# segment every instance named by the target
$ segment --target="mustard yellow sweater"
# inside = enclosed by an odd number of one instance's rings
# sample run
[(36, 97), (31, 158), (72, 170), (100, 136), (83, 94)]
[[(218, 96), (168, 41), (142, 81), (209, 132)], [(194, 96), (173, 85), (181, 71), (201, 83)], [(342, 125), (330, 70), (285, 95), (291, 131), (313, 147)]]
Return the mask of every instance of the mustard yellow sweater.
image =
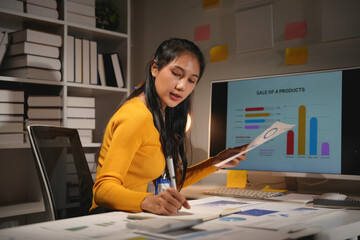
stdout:
[[(93, 203), (91, 209), (92, 210), (100, 206), (111, 209), (129, 211), (141, 211), (140, 205), (144, 198), (151, 194), (147, 192), (148, 183), (159, 177), (165, 169), (165, 159), (162, 150), (158, 132), (154, 125), (152, 115), (140, 98), (135, 97), (127, 102), (113, 115), (108, 124), (105, 132), (98, 162), (96, 180), (93, 189)], [(212, 164), (211, 158), (206, 160), (187, 169), (187, 175), (184, 187), (192, 184), (216, 171)]]

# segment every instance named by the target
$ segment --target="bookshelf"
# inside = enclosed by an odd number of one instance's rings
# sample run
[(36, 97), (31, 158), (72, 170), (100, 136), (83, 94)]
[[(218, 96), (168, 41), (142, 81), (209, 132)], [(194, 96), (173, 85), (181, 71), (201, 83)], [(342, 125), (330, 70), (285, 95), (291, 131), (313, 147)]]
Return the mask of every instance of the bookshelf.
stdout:
[[(25, 99), (30, 95), (41, 95), (60, 96), (62, 103), (62, 113), (61, 126), (68, 127), (67, 114), (67, 97), (88, 97), (95, 98), (95, 111), (96, 119), (91, 142), (82, 144), (86, 153), (97, 153), (101, 144), (104, 130), (108, 121), (121, 102), (127, 97), (130, 91), (130, 0), (117, 0), (112, 2), (117, 6), (120, 22), (118, 28), (112, 31), (70, 22), (67, 15), (68, 9), (66, 0), (57, 0), (57, 8), (59, 15), (59, 19), (45, 17), (4, 8), (0, 8), (0, 31), (14, 32), (26, 28), (62, 36), (62, 44), (60, 50), (61, 72), (62, 80), (58, 81), (15, 77), (3, 75), (0, 70), (0, 89), (17, 90), (24, 91)], [(24, 142), (12, 144), (8, 143), (0, 143), (0, 161), (2, 166), (0, 172), (0, 189), (2, 193), (0, 197), (0, 228), (43, 221), (45, 215), (40, 186), (35, 167), (34, 161), (26, 133), (25, 132)], [(81, 39), (97, 42), (97, 52), (103, 54), (114, 53), (118, 54), (125, 86), (123, 88), (68, 82), (67, 75), (68, 54), (67, 49), (68, 44), (67, 39), (68, 35)], [(25, 116), (28, 106), (25, 102)]]

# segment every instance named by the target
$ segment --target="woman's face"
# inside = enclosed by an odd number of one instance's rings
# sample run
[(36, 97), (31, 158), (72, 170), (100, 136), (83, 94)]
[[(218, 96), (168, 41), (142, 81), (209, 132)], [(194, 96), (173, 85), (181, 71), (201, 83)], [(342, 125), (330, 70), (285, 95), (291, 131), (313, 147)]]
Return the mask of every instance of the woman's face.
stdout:
[(160, 70), (157, 68), (155, 63), (153, 63), (151, 68), (152, 74), (155, 79), (155, 86), (157, 93), (161, 100), (164, 110), (166, 106), (167, 107), (175, 107), (190, 95), (194, 89), (196, 85), (199, 78), (200, 72), (200, 66), (197, 58), (190, 54), (186, 53), (181, 55), (165, 66)]

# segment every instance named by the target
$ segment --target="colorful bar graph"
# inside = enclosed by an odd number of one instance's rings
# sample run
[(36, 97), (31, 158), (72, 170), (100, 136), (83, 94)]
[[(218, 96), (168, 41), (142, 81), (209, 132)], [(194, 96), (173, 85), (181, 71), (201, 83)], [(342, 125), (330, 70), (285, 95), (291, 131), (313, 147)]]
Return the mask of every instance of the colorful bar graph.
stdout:
[(248, 120), (245, 120), (245, 123), (265, 123), (266, 120), (264, 119), (252, 119)]
[(321, 155), (325, 156), (329, 156), (330, 154), (330, 148), (329, 143), (325, 142), (323, 144), (322, 142), (321, 149)]
[(309, 150), (309, 154), (312, 155), (317, 155), (317, 141), (318, 123), (317, 118), (314, 117), (310, 119), (310, 133)]
[(287, 132), (287, 155), (294, 155), (294, 132), (291, 130)]
[(306, 107), (303, 105), (301, 105), (298, 110), (298, 155), (305, 155), (305, 146), (306, 128)]
[(246, 124), (245, 129), (258, 129), (261, 127), (258, 125), (247, 125)]

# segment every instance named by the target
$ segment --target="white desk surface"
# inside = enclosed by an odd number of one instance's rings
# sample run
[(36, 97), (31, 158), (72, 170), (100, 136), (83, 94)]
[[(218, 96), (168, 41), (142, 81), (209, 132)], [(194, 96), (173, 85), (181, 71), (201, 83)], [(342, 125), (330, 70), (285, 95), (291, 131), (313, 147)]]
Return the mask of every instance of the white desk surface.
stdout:
[[(0, 230), (0, 239), (10, 239), (14, 240), (21, 239), (116, 239), (133, 239), (144, 235), (130, 231), (126, 229), (127, 217), (128, 213), (122, 212), (112, 212), (108, 213), (88, 216), (55, 221), (28, 225)], [(314, 231), (315, 235), (311, 239), (358, 239), (355, 237), (360, 236), (360, 210), (326, 209), (321, 209), (323, 214), (312, 217), (302, 217), (298, 223), (309, 227), (308, 232)], [(219, 221), (221, 220), (213, 220), (199, 225), (199, 229), (205, 230), (211, 232), (209, 236), (196, 233), (186, 239), (217, 239), (221, 238), (236, 239), (282, 239), (288, 237), (297, 238), (296, 233), (285, 235), (279, 231), (266, 229), (261, 229), (262, 224), (267, 224), (270, 218), (264, 218), (256, 222), (253, 216), (248, 227), (241, 226), (240, 228), (233, 225), (229, 225), (227, 229), (235, 227), (230, 231), (222, 233), (221, 230), (213, 230), (221, 224), (232, 224)], [(270, 206), (278, 210), (283, 208), (289, 209), (306, 208), (311, 207), (308, 205), (297, 203), (290, 203), (270, 201), (261, 201), (260, 205), (254, 205), (258, 208), (263, 209), (269, 209)], [(209, 188), (213, 188), (213, 185), (196, 184), (184, 190), (184, 194), (192, 197), (199, 196), (204, 196), (200, 193)], [(175, 236), (171, 232), (164, 237), (164, 235), (155, 237), (155, 239), (182, 239), (181, 235)], [(238, 201), (252, 202), (252, 200), (244, 199)], [(272, 218), (270, 221), (276, 221), (280, 218)], [(278, 225), (287, 224), (285, 220)], [(252, 216), (240, 216), (248, 219)], [(240, 214), (236, 216), (239, 219)]]

